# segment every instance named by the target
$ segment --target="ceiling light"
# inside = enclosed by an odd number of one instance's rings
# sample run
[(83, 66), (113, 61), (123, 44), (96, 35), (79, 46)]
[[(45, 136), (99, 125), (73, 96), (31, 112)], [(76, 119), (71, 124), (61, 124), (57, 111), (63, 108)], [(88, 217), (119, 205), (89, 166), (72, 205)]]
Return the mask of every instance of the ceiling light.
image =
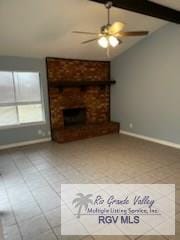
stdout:
[(119, 45), (119, 41), (116, 37), (112, 36), (110, 36), (109, 39), (109, 44), (113, 47), (117, 47), (115, 46)]
[(98, 44), (103, 48), (107, 48), (109, 44), (108, 39), (107, 38), (103, 36), (104, 37), (99, 38), (98, 40)]

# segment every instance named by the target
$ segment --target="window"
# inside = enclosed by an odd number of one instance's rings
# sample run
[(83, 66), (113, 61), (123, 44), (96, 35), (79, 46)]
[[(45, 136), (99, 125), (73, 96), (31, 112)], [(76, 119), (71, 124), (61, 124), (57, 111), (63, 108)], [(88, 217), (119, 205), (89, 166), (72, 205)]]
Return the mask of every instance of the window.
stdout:
[(41, 93), (39, 73), (35, 72), (10, 72), (0, 71), (0, 127), (14, 125), (19, 125), (33, 123), (40, 122), (44, 121), (44, 116), (42, 100)]

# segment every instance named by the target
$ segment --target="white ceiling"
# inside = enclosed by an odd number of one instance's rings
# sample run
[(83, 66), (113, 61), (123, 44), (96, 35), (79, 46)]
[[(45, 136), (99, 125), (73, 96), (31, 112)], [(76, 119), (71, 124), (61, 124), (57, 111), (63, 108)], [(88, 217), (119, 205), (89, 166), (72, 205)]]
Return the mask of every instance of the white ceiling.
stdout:
[(178, 10), (180, 10), (180, 1), (178, 0), (150, 0), (156, 3), (158, 3), (165, 6)]
[[(87, 0), (4, 0), (0, 0), (0, 55), (35, 57), (42, 57), (49, 56), (70, 58), (91, 59), (95, 59), (100, 60), (107, 59), (105, 50), (100, 48), (96, 42), (85, 45), (81, 45), (81, 41), (91, 38), (91, 36), (71, 34), (73, 30), (77, 30), (98, 32), (101, 26), (106, 23), (106, 12), (104, 6)], [(111, 16), (112, 15), (111, 21), (123, 21), (126, 25), (125, 30), (147, 30), (151, 33), (167, 23), (161, 20), (138, 14), (116, 8), (112, 8)], [(142, 37), (135, 37), (131, 38), (123, 38), (123, 44), (111, 51), (111, 58), (121, 53), (142, 39)], [(157, 2), (164, 3), (180, 10), (180, 0), (155, 0)]]

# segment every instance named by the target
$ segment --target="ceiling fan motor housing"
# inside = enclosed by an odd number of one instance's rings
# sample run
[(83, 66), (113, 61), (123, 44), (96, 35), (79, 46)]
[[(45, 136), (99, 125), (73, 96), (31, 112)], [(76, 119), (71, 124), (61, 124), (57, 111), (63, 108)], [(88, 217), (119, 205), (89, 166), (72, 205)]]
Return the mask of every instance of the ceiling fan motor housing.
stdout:
[(109, 33), (109, 28), (113, 25), (110, 24), (108, 24), (101, 27), (101, 33), (104, 34), (108, 35)]

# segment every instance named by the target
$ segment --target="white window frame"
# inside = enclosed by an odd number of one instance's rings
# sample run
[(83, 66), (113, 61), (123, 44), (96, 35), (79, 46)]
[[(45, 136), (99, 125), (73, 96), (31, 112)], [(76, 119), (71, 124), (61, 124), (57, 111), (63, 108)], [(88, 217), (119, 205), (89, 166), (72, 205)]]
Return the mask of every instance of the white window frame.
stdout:
[[(42, 85), (40, 72), (36, 71), (18, 71), (16, 70), (12, 71), (0, 70), (0, 74), (1, 72), (5, 72), (12, 73), (13, 79), (13, 88), (14, 92), (15, 102), (10, 103), (0, 103), (0, 107), (7, 106), (14, 106), (16, 107), (17, 119), (18, 124), (12, 124), (1, 126), (0, 125), (0, 130), (2, 129), (6, 129), (15, 128), (31, 126), (35, 125), (39, 125), (46, 124), (45, 111), (44, 102), (43, 93), (43, 89)], [(17, 97), (15, 83), (15, 79), (14, 74), (16, 73), (36, 73), (39, 75), (40, 93), (40, 101), (36, 101), (32, 102), (28, 101), (26, 102), (16, 101), (16, 95)], [(25, 123), (20, 123), (19, 120), (18, 106), (21, 105), (32, 105), (34, 104), (41, 104), (42, 106), (42, 118), (44, 118), (40, 121)]]

